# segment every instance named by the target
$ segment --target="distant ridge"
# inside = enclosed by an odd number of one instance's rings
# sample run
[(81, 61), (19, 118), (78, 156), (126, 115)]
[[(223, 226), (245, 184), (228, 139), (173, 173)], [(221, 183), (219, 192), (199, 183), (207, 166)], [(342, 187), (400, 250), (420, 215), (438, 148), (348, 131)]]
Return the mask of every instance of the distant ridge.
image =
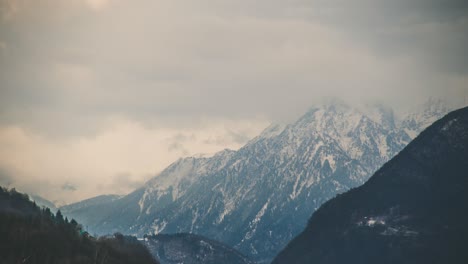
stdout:
[(149, 248), (151, 253), (160, 260), (161, 264), (175, 264), (179, 263), (190, 264), (217, 264), (221, 263), (230, 264), (254, 264), (239, 252), (219, 242), (194, 234), (175, 234), (171, 235), (159, 234), (160, 235), (149, 236), (145, 236), (144, 240), (145, 245)]

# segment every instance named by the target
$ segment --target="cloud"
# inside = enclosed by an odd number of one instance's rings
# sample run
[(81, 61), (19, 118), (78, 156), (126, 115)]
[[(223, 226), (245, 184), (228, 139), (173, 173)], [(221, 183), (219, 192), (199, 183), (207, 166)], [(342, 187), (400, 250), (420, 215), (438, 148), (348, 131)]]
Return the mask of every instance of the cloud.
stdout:
[(1, 24), (2, 42), (10, 48), (5, 59), (0, 61), (2, 88), (0, 123), (17, 124), (54, 137), (69, 135), (95, 135), (101, 129), (103, 120), (116, 114), (148, 124), (163, 123), (167, 126), (191, 126), (203, 117), (230, 118), (247, 118), (253, 116), (263, 116), (270, 119), (291, 119), (304, 111), (321, 97), (337, 95), (350, 98), (383, 99), (399, 104), (402, 92), (415, 99), (420, 94), (434, 95), (457, 94), (465, 84), (452, 88), (454, 79), (465, 80), (467, 63), (461, 55), (468, 44), (466, 5), (456, 1), (427, 3), (420, 1), (331, 1), (220, 1), (215, 4), (204, 1), (195, 2), (177, 1), (115, 1), (108, 5), (100, 1), (95, 4), (105, 6), (106, 11), (96, 15), (75, 1), (55, 3), (49, 0), (42, 4), (36, 1), (23, 1), (22, 8), (17, 8), (15, 20)]
[(128, 192), (128, 190), (134, 190), (140, 187), (144, 184), (144, 180), (136, 178), (137, 177), (132, 176), (132, 174), (127, 172), (128, 173), (119, 173), (115, 175), (112, 177), (112, 181), (108, 187), (107, 188), (103, 186), (104, 187), (101, 188), (114, 190), (114, 193), (116, 193), (120, 194)]
[(111, 2), (108, 0), (86, 0), (86, 2), (92, 9), (97, 11), (101, 10), (107, 6)]
[(11, 176), (9, 172), (8, 172), (4, 169), (0, 168), (0, 186), (2, 187), (6, 187), (6, 188), (10, 187), (11, 184), (13, 184), (14, 180), (12, 176)]
[[(245, 139), (251, 138), (258, 134), (269, 123), (263, 120), (249, 121), (219, 121), (207, 120), (197, 128), (188, 129), (157, 127), (148, 127), (131, 120), (119, 118), (108, 121), (105, 129), (95, 137), (79, 137), (55, 139), (34, 134), (19, 127), (0, 127), (0, 168), (4, 168), (0, 174), (0, 183), (6, 183), (23, 191), (37, 194), (62, 204), (87, 198), (101, 194), (125, 194), (130, 192), (180, 157), (202, 153), (212, 154), (225, 148), (237, 149), (245, 143), (231, 137), (232, 133), (245, 135)], [(217, 137), (225, 138), (223, 144), (213, 143), (206, 140)], [(175, 144), (179, 147), (170, 150)]]
[(61, 189), (65, 191), (75, 191), (79, 188), (75, 187), (77, 186), (75, 185), (67, 182), (61, 186)]
[[(10, 171), (15, 183), (29, 189), (38, 189), (40, 196), (54, 190), (53, 199), (74, 200), (105, 192), (112, 192), (111, 186), (115, 176), (125, 171), (130, 181), (141, 182), (180, 156), (214, 152), (227, 147), (238, 148), (270, 122), (291, 121), (323, 97), (338, 96), (351, 101), (382, 100), (401, 108), (414, 104), (428, 96), (441, 96), (460, 102), (468, 90), (468, 65), (464, 55), (468, 40), (468, 5), (466, 1), (446, 0), (397, 0), (393, 1), (345, 0), (284, 1), (276, 0), (243, 1), (225, 0), (216, 1), (146, 0), (135, 1), (77, 0), (2, 0), (0, 8), (0, 165)], [(67, 193), (60, 187), (67, 182), (76, 183), (80, 191)], [(119, 192), (131, 191), (119, 186)]]

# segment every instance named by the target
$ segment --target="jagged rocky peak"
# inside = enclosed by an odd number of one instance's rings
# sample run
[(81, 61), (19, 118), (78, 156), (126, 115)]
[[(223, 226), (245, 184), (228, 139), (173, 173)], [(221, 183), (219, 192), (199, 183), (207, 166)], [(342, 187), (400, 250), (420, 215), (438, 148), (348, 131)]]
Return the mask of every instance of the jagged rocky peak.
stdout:
[(389, 129), (394, 129), (396, 126), (395, 114), (392, 108), (381, 103), (369, 103), (365, 104), (359, 108), (364, 114), (374, 122), (375, 122), (383, 126), (384, 128)]
[[(429, 98), (425, 103), (413, 110), (408, 114), (397, 116), (391, 107), (378, 103), (350, 104), (338, 99), (331, 99), (322, 104), (312, 108), (295, 123), (288, 127), (289, 134), (301, 137), (305, 134), (315, 134), (333, 138), (336, 142), (351, 158), (362, 161), (372, 159), (372, 156), (376, 156), (385, 161), (389, 159), (406, 145), (410, 140), (414, 138), (424, 129), (438, 119), (447, 114), (452, 107), (445, 101), (441, 99)], [(379, 167), (373, 167), (374, 170)]]
[(380, 103), (353, 104), (337, 99), (330, 99), (323, 103), (313, 107), (295, 123), (296, 127), (304, 125), (316, 131), (332, 127), (335, 127), (341, 135), (345, 135), (357, 127), (360, 123), (367, 122), (373, 122), (387, 129), (395, 129), (395, 121), (393, 109)]
[(379, 104), (372, 104), (353, 106), (342, 101), (338, 100), (332, 100), (313, 108), (312, 108), (295, 123), (290, 126), (286, 129), (291, 138), (297, 137), (302, 138), (309, 136), (320, 137), (325, 144), (335, 144), (343, 150), (353, 159), (360, 160), (364, 154), (374, 155), (378, 156), (382, 159), (386, 159), (390, 158), (395, 149), (400, 148), (411, 139), (398, 139), (392, 134), (398, 134), (398, 129), (395, 125), (394, 115), (392, 109)]

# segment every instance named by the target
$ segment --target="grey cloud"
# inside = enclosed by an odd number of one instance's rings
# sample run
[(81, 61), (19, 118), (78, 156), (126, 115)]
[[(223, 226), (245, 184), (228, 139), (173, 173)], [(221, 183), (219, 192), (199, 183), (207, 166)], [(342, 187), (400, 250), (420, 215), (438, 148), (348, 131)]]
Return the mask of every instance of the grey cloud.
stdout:
[[(0, 184), (14, 184), (23, 190), (45, 196), (50, 192), (69, 201), (84, 197), (78, 193), (95, 194), (96, 180), (102, 192), (124, 193), (141, 184), (142, 175), (161, 169), (150, 162), (167, 164), (175, 155), (215, 150), (244, 143), (253, 135), (252, 130), (220, 129), (213, 133), (205, 131), (194, 139), (185, 132), (213, 126), (206, 123), (221, 124), (239, 120), (241, 126), (294, 119), (323, 97), (338, 96), (347, 100), (364, 101), (382, 100), (402, 108), (432, 95), (461, 100), (468, 95), (468, 62), (465, 55), (468, 44), (468, 2), (452, 0), (329, 0), (189, 1), (171, 0), (111, 1), (106, 5), (92, 8), (83, 0), (70, 1), (48, 0), (0, 0), (0, 129), (18, 128), (23, 132), (13, 138), (28, 145), (21, 153), (32, 165), (28, 170), (20, 158), (14, 163), (18, 171), (0, 171)], [(106, 166), (112, 167), (122, 154), (116, 152), (113, 160), (105, 150), (117, 145), (126, 150), (129, 145), (119, 143), (134, 135), (127, 126), (115, 127), (118, 123), (160, 129), (175, 136), (161, 135), (168, 140), (161, 143), (148, 135), (135, 132), (135, 146), (151, 140), (155, 149), (144, 150), (146, 163), (131, 160), (132, 166), (115, 169), (129, 172), (114, 175), (114, 170), (103, 176), (100, 168), (87, 168), (86, 157), (95, 155), (107, 161)], [(85, 152), (53, 175), (43, 171), (36, 172), (42, 177), (34, 177), (38, 153), (50, 154), (52, 160), (65, 152), (75, 158), (73, 146), (85, 144)], [(64, 170), (83, 167), (88, 180), (78, 181), (80, 175), (68, 178), (73, 183), (79, 183), (79, 192), (73, 192), (78, 186), (64, 184)], [(1, 165), (9, 164), (10, 153), (6, 153), (0, 160)], [(119, 130), (128, 137), (119, 137), (115, 132)]]
[(420, 94), (459, 96), (466, 87), (468, 64), (463, 55), (468, 44), (468, 5), (466, 1), (417, 0), (377, 1), (364, 0), (268, 1), (199, 1), (192, 3), (181, 1), (113, 1), (101, 11), (90, 10), (83, 2), (43, 1), (24, 1), (15, 14), (0, 22), (2, 50), (0, 62), (0, 124), (15, 124), (52, 137), (69, 136), (95, 136), (111, 116), (123, 116), (150, 126), (196, 126), (203, 117), (228, 118), (250, 118), (261, 115), (271, 120), (295, 117), (324, 96), (391, 100), (400, 105), (399, 93), (406, 93), (409, 103)]
[(112, 179), (112, 183), (110, 184), (110, 188), (115, 191), (113, 192), (115, 193), (127, 193), (143, 185), (144, 181), (142, 180), (135, 180), (130, 173), (120, 173), (115, 175)]
[(180, 133), (179, 133), (167, 140), (168, 144), (167, 152), (176, 152), (180, 153), (185, 156), (186, 155), (188, 155), (188, 150), (184, 147), (184, 143), (188, 141), (186, 140), (190, 140), (191, 139), (187, 136)]
[(251, 139), (248, 135), (242, 133), (238, 133), (233, 131), (229, 131), (228, 135), (231, 137), (232, 141), (237, 142), (235, 143), (243, 144), (247, 142), (247, 141)]
[(369, 45), (375, 50), (376, 55), (405, 56), (412, 58), (420, 62), (423, 67), (430, 65), (441, 71), (457, 74), (468, 74), (468, 63), (460, 56), (468, 45), (468, 2), (463, 0), (452, 0), (446, 1), (440, 0), (382, 1), (320, 1), (326, 11), (320, 12), (321, 8), (310, 10), (310, 19), (331, 25), (344, 32), (363, 45)]
[[(61, 188), (56, 186), (47, 180), (24, 179), (16, 174), (12, 173), (10, 176), (12, 180), (10, 187), (15, 188), (24, 193), (31, 194), (39, 195), (42, 197), (48, 197), (52, 191), (54, 193), (64, 192), (69, 193), (69, 190), (64, 190)], [(54, 202), (63, 202), (61, 201), (55, 200)]]
[(179, 142), (188, 140), (189, 138), (187, 136), (180, 133), (176, 134), (175, 136), (173, 136), (172, 140), (179, 141)]
[(175, 142), (170, 143), (167, 150), (170, 152), (178, 152), (182, 154), (183, 156), (188, 155), (189, 152), (188, 151), (184, 146), (183, 143), (175, 141)]
[[(368, 46), (374, 50), (376, 56), (407, 56), (420, 60), (422, 66), (432, 65), (443, 71), (459, 74), (468, 74), (468, 65), (461, 55), (468, 44), (468, 34), (466, 30), (468, 26), (468, 2), (464, 0), (396, 0), (392, 1), (380, 0), (357, 0), (353, 1), (339, 0), (317, 0), (315, 1), (272, 1), (257, 1), (258, 6), (252, 9), (251, 16), (259, 15), (266, 19), (299, 19), (327, 26), (348, 36), (348, 38), (362, 46)], [(277, 8), (263, 8), (260, 6), (273, 6)]]
[(215, 136), (204, 140), (203, 142), (206, 144), (212, 144), (222, 146), (224, 146), (231, 142), (234, 142), (240, 144), (245, 144), (251, 137), (246, 134), (244, 134), (241, 132), (237, 132), (230, 130), (228, 130), (226, 135), (222, 136)]
[(67, 182), (61, 186), (61, 189), (65, 191), (74, 191), (78, 190), (78, 187), (75, 185), (68, 182)]
[(14, 183), (14, 179), (10, 173), (6, 170), (2, 168), (0, 168), (0, 186), (3, 187), (7, 187), (7, 188)]

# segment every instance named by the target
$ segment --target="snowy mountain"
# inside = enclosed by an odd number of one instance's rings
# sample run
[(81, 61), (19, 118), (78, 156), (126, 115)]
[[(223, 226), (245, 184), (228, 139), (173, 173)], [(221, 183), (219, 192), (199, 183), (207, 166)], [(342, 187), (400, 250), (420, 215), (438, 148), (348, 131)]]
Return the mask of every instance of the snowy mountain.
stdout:
[(216, 241), (211, 240), (202, 236), (191, 234), (174, 234), (176, 235), (158, 234), (160, 235), (145, 236), (144, 243), (155, 258), (159, 260), (161, 264), (176, 264), (180, 263), (189, 264), (217, 264), (221, 263), (238, 264), (253, 264), (248, 259), (239, 252), (234, 249)]
[(386, 164), (365, 184), (327, 202), (313, 214), (306, 229), (287, 246), (274, 260), (273, 264), (310, 263), (322, 263), (326, 264), (343, 263), (468, 263), (468, 253), (465, 248), (468, 231), (468, 153), (468, 107), (450, 113), (432, 125), (422, 133), (394, 158)]
[(332, 101), (312, 108), (294, 123), (284, 126), (274, 124), (237, 151), (224, 150), (209, 158), (186, 158), (178, 160), (139, 189), (124, 197), (87, 208), (63, 210), (64, 214), (75, 218), (89, 226), (90, 232), (105, 233), (121, 232), (138, 235), (153, 233), (177, 233), (186, 232), (204, 235), (232, 246), (257, 261), (269, 261), (295, 236), (306, 226), (308, 218), (321, 204), (338, 194), (364, 183), (375, 171), (407, 145), (432, 119), (436, 120), (446, 113), (434, 110), (433, 104), (429, 104), (420, 112), (411, 114), (397, 121), (391, 109), (377, 105), (354, 107), (339, 101)]

